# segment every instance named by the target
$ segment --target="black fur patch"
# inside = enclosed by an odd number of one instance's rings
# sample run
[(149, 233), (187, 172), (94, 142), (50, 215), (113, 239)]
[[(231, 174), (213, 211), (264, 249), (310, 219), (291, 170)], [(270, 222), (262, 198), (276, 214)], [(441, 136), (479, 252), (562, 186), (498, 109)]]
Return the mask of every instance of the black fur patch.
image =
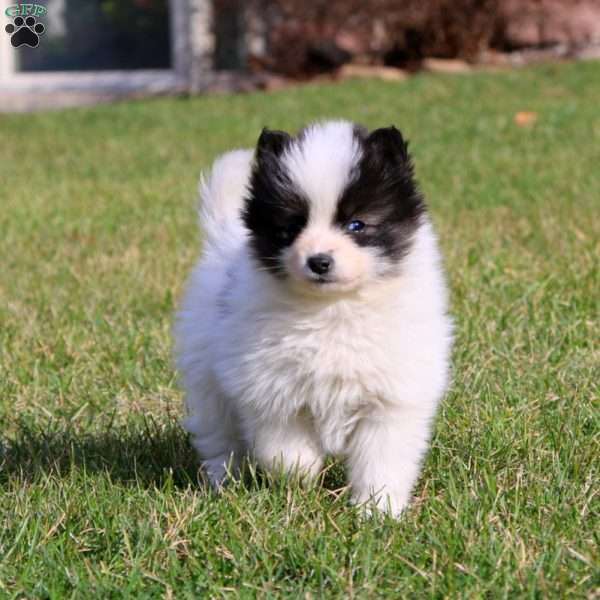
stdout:
[[(414, 179), (414, 169), (407, 145), (399, 131), (394, 126), (378, 129), (369, 134), (364, 128), (355, 127), (355, 135), (363, 149), (363, 155), (340, 199), (334, 221), (351, 236), (357, 245), (375, 247), (385, 256), (395, 261), (401, 260), (410, 247), (413, 235), (420, 224), (422, 216), (426, 210), (423, 198)], [(359, 220), (365, 223), (365, 228), (354, 233), (347, 231), (347, 225), (354, 220)]]
[(256, 152), (256, 160), (253, 169), (243, 215), (244, 224), (250, 232), (251, 245), (256, 256), (263, 266), (278, 276), (286, 276), (281, 260), (282, 251), (293, 243), (308, 221), (309, 211), (309, 202), (292, 184), (287, 174), (282, 168), (279, 158), (293, 139), (286, 133), (264, 129), (258, 141)]

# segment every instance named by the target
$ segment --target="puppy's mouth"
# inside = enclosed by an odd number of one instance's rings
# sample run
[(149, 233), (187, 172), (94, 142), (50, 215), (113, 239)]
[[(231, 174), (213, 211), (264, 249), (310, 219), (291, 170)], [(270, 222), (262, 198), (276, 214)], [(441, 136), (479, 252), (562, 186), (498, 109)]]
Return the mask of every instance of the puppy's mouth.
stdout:
[(310, 278), (309, 281), (317, 285), (325, 285), (329, 284), (336, 283), (336, 279), (326, 277), (322, 276), (318, 276), (314, 278)]
[(296, 281), (303, 287), (308, 290), (310, 289), (315, 290), (323, 290), (336, 287), (340, 284), (344, 284), (337, 277), (332, 274), (326, 274), (320, 275), (312, 273), (308, 273), (304, 272), (300, 277), (295, 277)]
[(332, 275), (329, 276), (325, 275), (315, 275), (313, 276), (306, 277), (302, 279), (310, 288), (323, 290), (328, 289), (334, 289), (340, 291), (349, 290), (355, 288), (356, 281), (349, 281), (341, 280), (337, 277)]

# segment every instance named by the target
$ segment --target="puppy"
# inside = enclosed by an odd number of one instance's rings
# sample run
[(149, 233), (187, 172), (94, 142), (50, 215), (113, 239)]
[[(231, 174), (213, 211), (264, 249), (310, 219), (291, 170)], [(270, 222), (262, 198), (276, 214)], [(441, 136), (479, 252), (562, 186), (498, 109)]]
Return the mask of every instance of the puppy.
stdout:
[(447, 385), (452, 323), (447, 315), (447, 292), (436, 241), (421, 193), (414, 179), (412, 161), (401, 133), (394, 126), (371, 131), (344, 121), (312, 123), (294, 137), (282, 131), (263, 130), (255, 151), (239, 150), (221, 156), (201, 183), (200, 221), (203, 232), (203, 251), (189, 278), (175, 326), (176, 360), (185, 387), (188, 418), (184, 421), (210, 480), (217, 486), (249, 454), (263, 469), (298, 470), (306, 477), (318, 475), (326, 455), (342, 456), (347, 464), (353, 501), (399, 515), (409, 500), (428, 441), (436, 407)]

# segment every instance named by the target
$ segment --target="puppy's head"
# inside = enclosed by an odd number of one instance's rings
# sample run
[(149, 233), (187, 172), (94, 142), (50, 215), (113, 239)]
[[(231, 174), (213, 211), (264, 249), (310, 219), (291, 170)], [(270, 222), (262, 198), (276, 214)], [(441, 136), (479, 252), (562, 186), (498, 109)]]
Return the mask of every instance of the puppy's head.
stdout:
[(371, 132), (347, 122), (337, 121), (310, 125), (294, 137), (282, 131), (263, 130), (258, 142), (243, 218), (250, 235), (251, 246), (259, 265), (297, 289), (311, 293), (322, 294), (351, 291), (397, 273), (399, 264), (410, 248), (411, 240), (420, 223), (425, 207), (413, 177), (413, 166), (401, 133), (394, 127), (378, 129)]

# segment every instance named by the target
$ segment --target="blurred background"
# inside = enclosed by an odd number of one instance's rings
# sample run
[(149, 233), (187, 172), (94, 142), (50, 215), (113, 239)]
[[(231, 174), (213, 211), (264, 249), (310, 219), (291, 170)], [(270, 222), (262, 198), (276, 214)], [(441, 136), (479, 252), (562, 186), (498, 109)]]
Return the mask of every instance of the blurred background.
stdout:
[(246, 91), (258, 88), (275, 88), (314, 78), (374, 77), (397, 80), (417, 70), (466, 71), (477, 65), (501, 67), (544, 61), (600, 57), (600, 0), (153, 0), (40, 0), (23, 4), (8, 0), (0, 0), (2, 30), (18, 15), (33, 15), (46, 27), (37, 47), (11, 45), (11, 35), (3, 31), (0, 40), (0, 110), (26, 110), (90, 103), (124, 97), (164, 94), (189, 94), (214, 91)]

